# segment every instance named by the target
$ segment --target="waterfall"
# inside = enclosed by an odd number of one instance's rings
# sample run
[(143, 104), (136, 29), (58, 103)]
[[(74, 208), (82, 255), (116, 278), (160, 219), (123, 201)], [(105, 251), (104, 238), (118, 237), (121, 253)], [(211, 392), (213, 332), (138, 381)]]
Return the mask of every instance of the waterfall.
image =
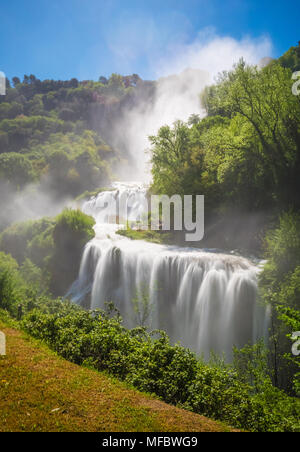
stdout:
[(247, 259), (242, 257), (192, 248), (160, 245), (138, 240), (134, 241), (115, 233), (122, 226), (109, 223), (109, 217), (113, 217), (113, 212), (103, 208), (104, 204), (125, 194), (131, 199), (129, 217), (135, 218), (143, 215), (143, 206), (141, 200), (145, 195), (146, 189), (138, 184), (116, 184), (113, 190), (104, 192), (85, 203), (82, 210), (96, 219), (95, 238), (86, 245), (82, 258), (78, 280), (72, 286), (69, 294), (76, 303), (86, 303), (88, 294), (88, 309), (104, 308), (105, 301), (113, 301), (122, 314), (126, 326), (131, 327), (136, 326), (141, 316), (151, 329), (162, 329), (166, 331), (173, 342), (179, 342), (208, 358), (211, 351), (224, 355), (229, 361), (233, 345), (239, 347), (265, 336), (267, 328), (267, 312), (257, 301), (257, 278), (259, 267)]

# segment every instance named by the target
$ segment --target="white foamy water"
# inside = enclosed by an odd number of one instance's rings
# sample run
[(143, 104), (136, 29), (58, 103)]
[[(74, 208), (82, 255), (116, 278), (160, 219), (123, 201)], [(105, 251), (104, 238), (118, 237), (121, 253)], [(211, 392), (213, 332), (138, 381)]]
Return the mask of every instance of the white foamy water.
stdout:
[(223, 353), (230, 360), (233, 345), (240, 347), (266, 335), (268, 316), (265, 309), (257, 303), (257, 276), (259, 268), (247, 259), (237, 256), (211, 252), (197, 249), (158, 245), (142, 241), (132, 241), (115, 233), (120, 225), (109, 223), (114, 217), (114, 212), (102, 207), (113, 198), (117, 201), (124, 192), (130, 201), (129, 220), (145, 214), (143, 202), (145, 198), (146, 188), (138, 184), (118, 184), (110, 191), (103, 192), (83, 205), (83, 211), (96, 219), (96, 237), (86, 245), (83, 255), (78, 279), (73, 285), (70, 291), (73, 300), (90, 308), (103, 308), (106, 301), (113, 301), (120, 311), (127, 326), (132, 327), (137, 324), (136, 308), (139, 304), (139, 312), (143, 314), (145, 295), (150, 307), (150, 314), (147, 319), (147, 324), (153, 329), (164, 329), (174, 342), (180, 341), (184, 345), (207, 357), (212, 350), (218, 353)]

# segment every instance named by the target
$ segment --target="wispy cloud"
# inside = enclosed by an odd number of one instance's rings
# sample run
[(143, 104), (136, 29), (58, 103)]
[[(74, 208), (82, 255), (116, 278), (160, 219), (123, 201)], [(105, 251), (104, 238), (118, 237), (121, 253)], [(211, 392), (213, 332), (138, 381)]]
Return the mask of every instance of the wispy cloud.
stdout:
[(176, 44), (171, 47), (168, 58), (162, 58), (154, 65), (157, 76), (168, 75), (171, 73), (178, 73), (187, 68), (201, 69), (210, 73), (211, 77), (215, 76), (218, 72), (229, 69), (242, 57), (250, 64), (257, 64), (262, 57), (271, 56), (273, 52), (271, 39), (266, 35), (255, 38), (247, 36), (239, 40), (233, 38), (229, 36), (221, 36), (217, 34), (213, 28), (207, 28), (197, 34), (197, 38), (188, 44), (184, 43)]

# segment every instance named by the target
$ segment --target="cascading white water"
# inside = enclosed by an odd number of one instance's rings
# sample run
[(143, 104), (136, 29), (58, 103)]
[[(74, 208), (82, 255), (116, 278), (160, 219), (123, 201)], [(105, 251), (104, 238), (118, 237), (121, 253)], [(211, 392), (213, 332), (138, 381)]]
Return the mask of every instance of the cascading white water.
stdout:
[(145, 197), (146, 189), (138, 184), (117, 184), (112, 191), (103, 192), (84, 204), (83, 211), (96, 219), (96, 237), (88, 243), (84, 251), (78, 280), (74, 283), (70, 291), (73, 300), (81, 304), (90, 292), (89, 308), (103, 308), (106, 301), (113, 301), (120, 311), (127, 326), (131, 327), (137, 325), (137, 311), (142, 315), (145, 308), (145, 300), (150, 313), (146, 322), (154, 329), (164, 329), (174, 343), (178, 341), (208, 358), (210, 351), (224, 354), (230, 360), (233, 344), (239, 347), (266, 335), (267, 327), (267, 312), (257, 301), (257, 279), (258, 267), (245, 258), (195, 249), (159, 245), (141, 241), (132, 241), (115, 233), (119, 225), (109, 223), (109, 218), (115, 213), (103, 208), (104, 202), (108, 203), (112, 198), (117, 199), (124, 194), (131, 199), (129, 217), (136, 218), (144, 214), (142, 201)]

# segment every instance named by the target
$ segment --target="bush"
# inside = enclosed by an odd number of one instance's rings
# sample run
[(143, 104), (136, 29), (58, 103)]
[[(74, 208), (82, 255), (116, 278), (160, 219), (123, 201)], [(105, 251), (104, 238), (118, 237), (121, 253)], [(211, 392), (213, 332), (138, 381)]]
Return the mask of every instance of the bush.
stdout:
[(100, 371), (106, 371), (143, 391), (155, 394), (166, 402), (179, 405), (198, 413), (226, 422), (236, 427), (254, 431), (300, 431), (298, 420), (300, 412), (299, 401), (290, 398), (283, 392), (273, 387), (269, 379), (262, 379), (259, 392), (255, 392), (250, 384), (240, 380), (238, 371), (229, 366), (213, 366), (202, 362), (190, 351), (178, 345), (171, 345), (165, 333), (156, 331), (150, 334), (140, 327), (129, 330), (122, 326), (122, 320), (119, 315), (112, 316), (111, 310), (105, 312), (100, 310), (89, 312), (65, 303), (57, 304), (56, 311), (43, 313), (37, 310), (27, 314), (22, 323), (25, 330), (35, 337), (45, 340), (55, 351), (65, 358), (78, 364), (89, 365)]
[(51, 276), (50, 289), (54, 295), (64, 295), (70, 286), (76, 279), (78, 275), (81, 258), (85, 244), (94, 237), (94, 232), (93, 227), (95, 223), (93, 218), (86, 215), (79, 210), (65, 209), (56, 219), (52, 235), (53, 239), (54, 247), (52, 256), (49, 262), (49, 269)]
[[(285, 390), (292, 394), (299, 393), (300, 384), (299, 381), (299, 357), (292, 355), (291, 351), (292, 343), (290, 339), (292, 333), (300, 330), (299, 313), (300, 279), (300, 214), (292, 211), (283, 214), (280, 219), (278, 226), (267, 234), (266, 245), (266, 256), (268, 260), (260, 276), (260, 291), (265, 302), (271, 306), (271, 328), (269, 340), (270, 346), (270, 362), (273, 375), (273, 381), (276, 386)], [(292, 321), (293, 315), (288, 315), (295, 311), (295, 320)]]
[(0, 249), (12, 255), (18, 262), (21, 265), (25, 263), (27, 259), (36, 267), (35, 269), (27, 263), (27, 271), (31, 270), (30, 278), (32, 278), (32, 271), (39, 274), (38, 279), (42, 285), (42, 288), (47, 288), (56, 296), (63, 296), (77, 277), (79, 269), (83, 249), (86, 243), (94, 237), (94, 220), (90, 217), (78, 210), (66, 209), (55, 218), (51, 219), (46, 218), (35, 221), (30, 221), (13, 225), (5, 230), (0, 236)]
[(17, 303), (21, 301), (22, 295), (23, 282), (18, 272), (18, 265), (16, 261), (9, 255), (0, 252), (0, 308), (4, 309), (13, 314), (16, 314), (16, 307)]

